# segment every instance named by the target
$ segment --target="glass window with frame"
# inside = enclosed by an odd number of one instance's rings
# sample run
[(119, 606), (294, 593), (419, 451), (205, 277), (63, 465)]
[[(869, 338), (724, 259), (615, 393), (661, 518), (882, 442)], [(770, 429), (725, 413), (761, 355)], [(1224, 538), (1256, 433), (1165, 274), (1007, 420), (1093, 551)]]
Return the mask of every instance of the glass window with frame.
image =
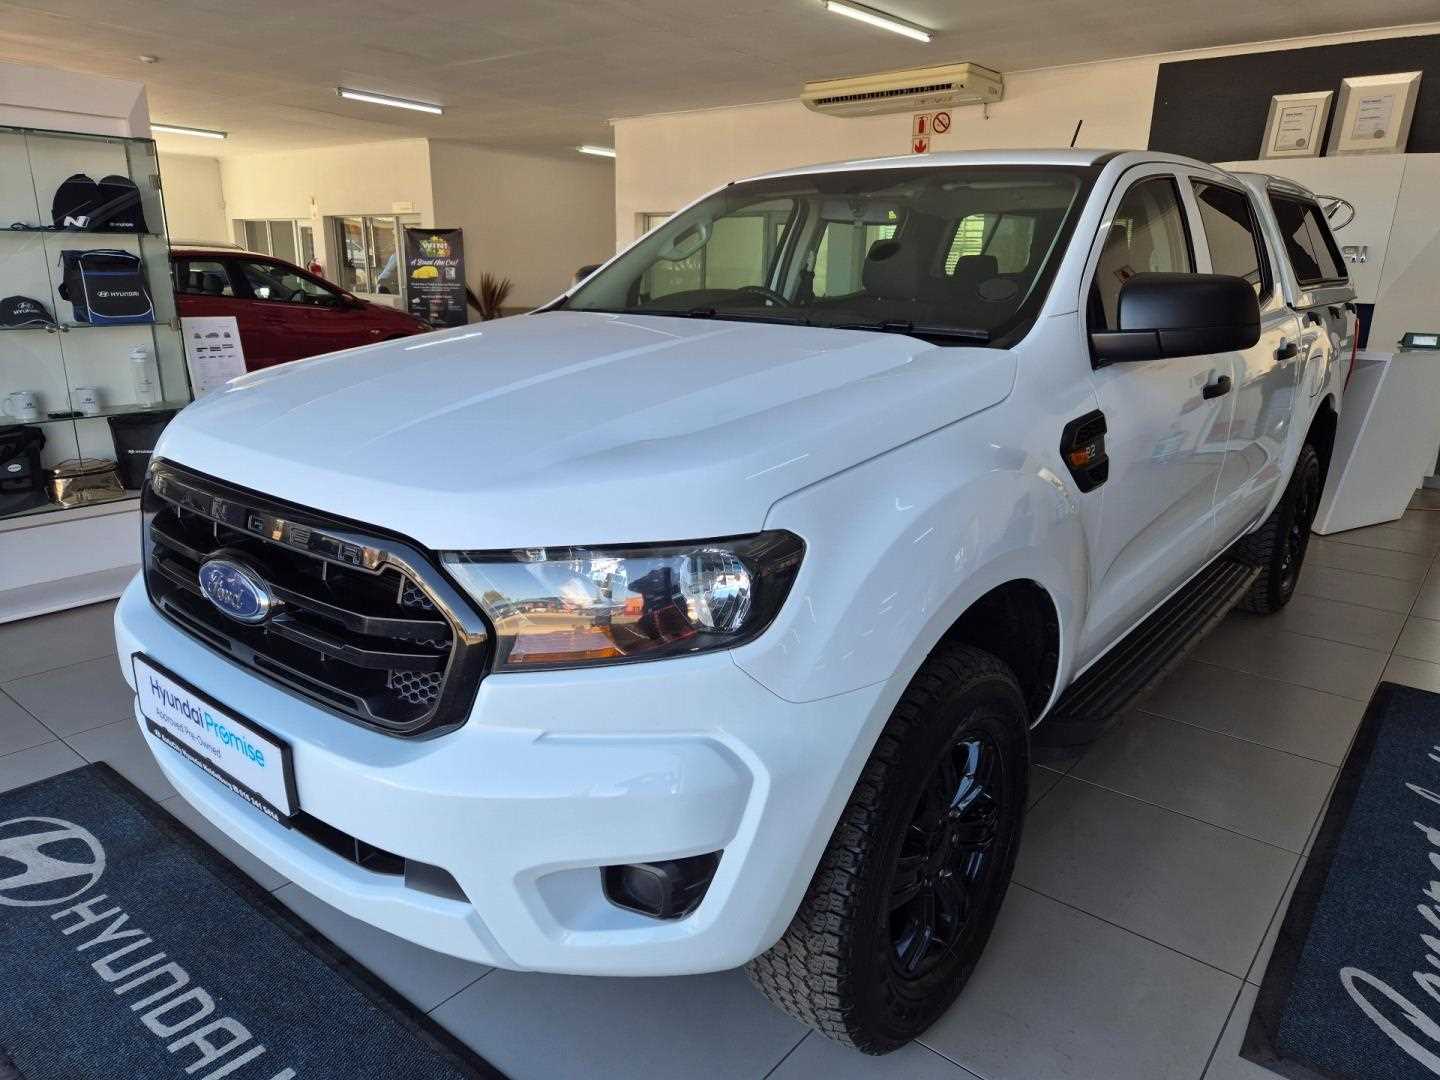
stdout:
[(1171, 176), (1158, 176), (1137, 181), (1122, 197), (1100, 255), (1092, 285), (1092, 328), (1115, 328), (1119, 293), (1125, 282), (1137, 274), (1151, 272), (1195, 272), (1189, 231), (1176, 180)]
[(1221, 185), (1193, 179), (1193, 186), (1213, 272), (1240, 277), (1252, 285), (1260, 297), (1269, 291), (1269, 272), (1262, 241), (1249, 198), (1244, 192)]
[(641, 279), (640, 298), (651, 300), (682, 293), (715, 289), (744, 290), (765, 287), (784, 223), (793, 211), (793, 202), (777, 201), (752, 208), (749, 212), (720, 218), (680, 239), (684, 242), (683, 255), (675, 259), (657, 261)]
[(235, 293), (228, 269), (223, 261), (210, 259), (182, 259), (175, 261), (175, 283), (177, 293), (216, 297), (233, 297)]
[(1330, 282), (1344, 282), (1348, 277), (1341, 257), (1315, 203), (1295, 198), (1272, 194), (1270, 199), (1290, 262), (1299, 284), (1308, 287)]
[(819, 245), (815, 251), (811, 295), (815, 297), (835, 297), (856, 294), (863, 288), (862, 275), (864, 263), (874, 244), (894, 237), (900, 224), (900, 213), (892, 208), (884, 212), (885, 221), (878, 223), (843, 221), (826, 221), (823, 226)]
[(309, 276), (297, 273), (279, 264), (248, 260), (236, 260), (235, 265), (254, 299), (319, 306), (334, 307), (340, 303), (340, 295)]

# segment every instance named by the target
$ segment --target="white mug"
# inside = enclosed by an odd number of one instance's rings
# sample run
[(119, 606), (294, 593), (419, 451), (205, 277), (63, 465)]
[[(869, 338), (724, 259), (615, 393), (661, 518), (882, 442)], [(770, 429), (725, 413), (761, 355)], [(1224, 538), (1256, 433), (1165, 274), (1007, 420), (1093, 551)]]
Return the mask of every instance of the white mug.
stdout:
[(72, 389), (72, 406), (83, 415), (89, 417), (98, 416), (101, 409), (100, 399), (98, 389), (92, 386), (77, 386)]
[(40, 419), (39, 399), (37, 392), (21, 390), (10, 393), (4, 399), (0, 409), (5, 415), (24, 422), (31, 422)]

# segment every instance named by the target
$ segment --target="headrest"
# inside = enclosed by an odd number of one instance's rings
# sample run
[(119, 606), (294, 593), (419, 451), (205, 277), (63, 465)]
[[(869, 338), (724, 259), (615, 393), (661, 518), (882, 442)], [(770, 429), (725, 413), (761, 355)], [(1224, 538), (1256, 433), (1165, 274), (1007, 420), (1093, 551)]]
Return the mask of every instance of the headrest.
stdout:
[(892, 239), (881, 239), (871, 245), (862, 269), (862, 284), (869, 295), (894, 299), (913, 300), (918, 298), (921, 278), (918, 247)]
[(958, 282), (973, 284), (998, 276), (998, 260), (994, 255), (979, 254), (959, 257), (951, 276)]
[(225, 277), (220, 272), (203, 272), (201, 279), (201, 291), (209, 295), (222, 295), (226, 286)]

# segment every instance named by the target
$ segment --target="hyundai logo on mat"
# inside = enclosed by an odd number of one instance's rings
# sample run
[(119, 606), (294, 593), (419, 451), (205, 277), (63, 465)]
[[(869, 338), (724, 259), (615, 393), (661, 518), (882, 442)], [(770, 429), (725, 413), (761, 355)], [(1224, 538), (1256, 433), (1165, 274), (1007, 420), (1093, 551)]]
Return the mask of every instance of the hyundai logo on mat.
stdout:
[[(0, 876), (0, 905), (24, 907), (56, 905), (76, 897), (98, 882), (105, 868), (105, 853), (97, 839), (87, 830), (64, 820), (45, 817), (26, 817), (0, 822)], [(19, 866), (18, 872), (10, 869), (15, 865)]]
[(264, 622), (279, 603), (261, 577), (251, 568), (225, 557), (216, 557), (205, 562), (199, 567), (198, 580), (201, 591), (221, 612), (242, 623), (257, 624)]

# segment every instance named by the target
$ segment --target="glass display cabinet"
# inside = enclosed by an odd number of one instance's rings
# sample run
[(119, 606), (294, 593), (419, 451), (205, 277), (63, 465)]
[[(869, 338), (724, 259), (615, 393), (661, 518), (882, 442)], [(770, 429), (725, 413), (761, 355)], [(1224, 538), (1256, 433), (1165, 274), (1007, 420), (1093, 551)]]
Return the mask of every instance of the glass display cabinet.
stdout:
[(169, 416), (192, 399), (173, 289), (155, 143), (148, 139), (56, 132), (0, 126), (0, 522), (72, 508), (135, 498), (149, 447)]

